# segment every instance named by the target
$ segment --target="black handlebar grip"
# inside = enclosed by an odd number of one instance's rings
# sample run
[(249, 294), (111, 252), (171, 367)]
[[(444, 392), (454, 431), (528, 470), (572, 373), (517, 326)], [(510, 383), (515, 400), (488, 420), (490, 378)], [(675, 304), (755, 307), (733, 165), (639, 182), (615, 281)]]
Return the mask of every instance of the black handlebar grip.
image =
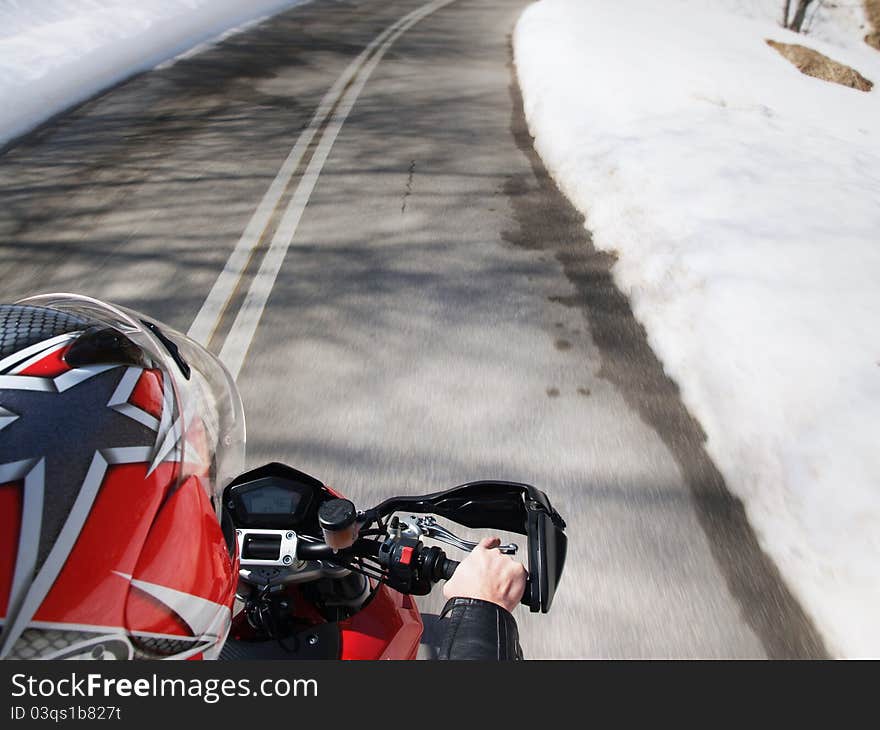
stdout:
[(450, 580), (459, 565), (459, 561), (444, 558), (439, 567), (439, 579)]

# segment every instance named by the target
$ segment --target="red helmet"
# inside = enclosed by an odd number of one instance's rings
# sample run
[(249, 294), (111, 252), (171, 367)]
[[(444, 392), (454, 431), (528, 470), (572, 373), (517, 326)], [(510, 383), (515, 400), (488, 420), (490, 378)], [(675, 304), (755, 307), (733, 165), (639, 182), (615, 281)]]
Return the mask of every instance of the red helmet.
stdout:
[(239, 395), (231, 378), (218, 360), (192, 340), (140, 314), (84, 297), (61, 294), (35, 297), (0, 308), (0, 658), (215, 658), (228, 634), (238, 570), (234, 532), (223, 516), (221, 490), (244, 466), (244, 422)]

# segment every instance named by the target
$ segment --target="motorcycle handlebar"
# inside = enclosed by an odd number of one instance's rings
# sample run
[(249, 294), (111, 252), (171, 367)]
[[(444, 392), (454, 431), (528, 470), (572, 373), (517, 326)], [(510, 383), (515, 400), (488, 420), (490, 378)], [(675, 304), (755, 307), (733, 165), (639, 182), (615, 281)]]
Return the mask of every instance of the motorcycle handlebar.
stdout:
[(444, 557), (439, 563), (438, 577), (434, 580), (447, 580), (451, 579), (460, 562), (450, 559)]
[(334, 551), (330, 546), (322, 542), (311, 542), (299, 541), (296, 547), (296, 554), (298, 559), (305, 560), (331, 560), (334, 556)]
[[(343, 555), (375, 555), (376, 545), (371, 542), (358, 540), (351, 548), (341, 551), (335, 551), (325, 543), (300, 541), (297, 546), (297, 558), (304, 560), (322, 560), (333, 561)], [(426, 559), (430, 553), (430, 566), (425, 566), (432, 582), (450, 579), (459, 565), (459, 561), (448, 559), (443, 551), (438, 548), (420, 549)]]

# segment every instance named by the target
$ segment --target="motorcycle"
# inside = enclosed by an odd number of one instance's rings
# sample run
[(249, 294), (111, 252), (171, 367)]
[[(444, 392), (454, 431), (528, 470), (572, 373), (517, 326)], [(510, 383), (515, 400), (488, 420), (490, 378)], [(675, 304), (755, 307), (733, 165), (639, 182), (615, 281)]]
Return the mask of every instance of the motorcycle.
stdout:
[[(358, 511), (352, 502), (314, 478), (288, 466), (272, 463), (237, 477), (224, 490), (225, 515), (224, 530), (234, 531), (239, 557), (239, 581), (232, 627), (220, 659), (267, 658), (304, 659), (416, 659), (424, 624), (413, 596), (427, 595), (438, 582), (451, 578), (458, 564), (439, 547), (425, 545), (424, 538), (470, 551), (477, 544), (459, 537), (436, 520), (437, 516), (469, 528), (501, 530), (527, 536), (529, 576), (522, 602), (533, 612), (548, 612), (564, 568), (567, 541), (564, 522), (543, 492), (529, 485), (502, 481), (477, 481), (432, 494), (393, 497), (372, 508)], [(501, 545), (502, 553), (516, 553), (517, 545)]]

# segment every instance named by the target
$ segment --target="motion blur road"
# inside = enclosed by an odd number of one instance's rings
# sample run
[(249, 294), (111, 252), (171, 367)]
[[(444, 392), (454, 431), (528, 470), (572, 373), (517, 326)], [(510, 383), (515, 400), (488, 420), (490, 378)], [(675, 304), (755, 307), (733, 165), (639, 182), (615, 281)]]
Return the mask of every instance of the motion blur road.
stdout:
[[(529, 481), (547, 492), (567, 521), (570, 547), (565, 575), (550, 615), (517, 614), (528, 657), (823, 657), (824, 646), (770, 563), (704, 449), (701, 427), (689, 416), (609, 273), (614, 258), (594, 250), (582, 219), (559, 193), (532, 149), (512, 63), (510, 34), (526, 0), (459, 0), (427, 6), (424, 0), (314, 0), (179, 61), (137, 77), (55, 120), (0, 154), (0, 260), (6, 301), (36, 292), (77, 291), (132, 306), (200, 337), (237, 369), (249, 426), (249, 462), (285, 461), (344, 491), (364, 508), (394, 493), (429, 492), (478, 478)], [(421, 606), (428, 615), (425, 656), (431, 656), (432, 614), (443, 604), (438, 592)], [(426, 9), (382, 37), (382, 32), (418, 8)]]

